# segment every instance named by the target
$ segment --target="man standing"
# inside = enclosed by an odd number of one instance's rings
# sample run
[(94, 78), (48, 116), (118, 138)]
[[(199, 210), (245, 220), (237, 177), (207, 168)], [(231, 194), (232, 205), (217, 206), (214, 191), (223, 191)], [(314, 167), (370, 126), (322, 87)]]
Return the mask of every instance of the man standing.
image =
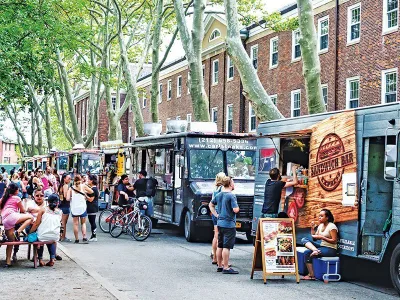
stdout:
[[(228, 175), (221, 181), (224, 187), (222, 191), (210, 202), (209, 206), (212, 213), (217, 219), (218, 232), (217, 261), (218, 267), (216, 272), (221, 272), (224, 274), (238, 274), (239, 272), (229, 267), (229, 262), (230, 250), (234, 248), (236, 236), (236, 215), (239, 211), (236, 197), (232, 192), (234, 189), (234, 182)], [(215, 209), (216, 204), (218, 207), (219, 214), (218, 215)]]
[(270, 177), (267, 181), (265, 185), (264, 200), (262, 211), (261, 218), (277, 218), (278, 216), (279, 207), (281, 199), (281, 193), (283, 188), (291, 187), (292, 186), (297, 185), (298, 181), (296, 172), (297, 170), (297, 166), (293, 164), (292, 169), (293, 177), (293, 181), (289, 182), (285, 182), (281, 180), (280, 172), (278, 168), (271, 169), (269, 173)]

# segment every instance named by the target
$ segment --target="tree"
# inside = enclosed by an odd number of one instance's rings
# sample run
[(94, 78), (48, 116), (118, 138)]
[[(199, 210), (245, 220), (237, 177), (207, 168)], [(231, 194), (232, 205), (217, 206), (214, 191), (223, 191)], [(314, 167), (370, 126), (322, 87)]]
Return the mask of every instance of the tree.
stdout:
[(325, 104), (323, 100), (321, 82), (320, 76), (321, 70), (319, 57), (317, 49), (317, 36), (314, 23), (314, 17), (312, 5), (312, 0), (297, 0), (299, 20), (299, 25), (301, 36), (299, 42), (301, 49), (303, 64), (303, 74), (305, 81), (306, 94), (307, 96), (309, 114), (321, 113), (326, 111)]

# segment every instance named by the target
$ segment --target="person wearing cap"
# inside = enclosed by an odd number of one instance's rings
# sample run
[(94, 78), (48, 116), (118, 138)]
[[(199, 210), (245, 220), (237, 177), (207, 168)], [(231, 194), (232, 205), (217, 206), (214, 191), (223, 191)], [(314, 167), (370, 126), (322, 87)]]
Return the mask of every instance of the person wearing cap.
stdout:
[(61, 220), (62, 214), (60, 209), (58, 209), (59, 198), (57, 194), (52, 194), (47, 198), (48, 206), (41, 209), (38, 214), (37, 218), (30, 231), (30, 233), (37, 231), (37, 236), (39, 241), (54, 241), (54, 244), (46, 244), (50, 255), (50, 261), (44, 265), (43, 258), (43, 247), (39, 248), (38, 251), (39, 266), (43, 266), (45, 265), (50, 267), (54, 265), (56, 257), (56, 242), (59, 238), (61, 225)]

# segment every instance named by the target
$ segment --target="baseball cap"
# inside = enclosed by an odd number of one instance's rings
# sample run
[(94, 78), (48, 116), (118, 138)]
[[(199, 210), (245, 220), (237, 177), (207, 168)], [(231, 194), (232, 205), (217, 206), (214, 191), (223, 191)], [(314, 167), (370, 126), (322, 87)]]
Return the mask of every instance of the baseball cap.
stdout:
[(47, 199), (48, 202), (50, 203), (59, 202), (59, 196), (57, 194), (53, 193), (54, 194), (49, 195)]

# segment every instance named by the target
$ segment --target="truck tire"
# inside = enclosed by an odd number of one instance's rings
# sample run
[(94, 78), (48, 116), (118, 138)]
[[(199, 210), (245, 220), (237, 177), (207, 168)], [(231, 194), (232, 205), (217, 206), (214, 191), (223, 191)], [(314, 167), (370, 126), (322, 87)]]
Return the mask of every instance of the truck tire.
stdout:
[(247, 241), (250, 243), (253, 243), (254, 246), (254, 238), (256, 238), (251, 235), (251, 231), (247, 231), (246, 234)]
[(184, 233), (185, 237), (188, 242), (194, 242), (197, 238), (195, 231), (195, 227), (191, 219), (191, 214), (188, 210), (185, 215), (184, 224), (183, 222), (184, 229)]
[(398, 244), (394, 249), (391, 256), (390, 263), (390, 276), (394, 287), (400, 295), (400, 244)]

